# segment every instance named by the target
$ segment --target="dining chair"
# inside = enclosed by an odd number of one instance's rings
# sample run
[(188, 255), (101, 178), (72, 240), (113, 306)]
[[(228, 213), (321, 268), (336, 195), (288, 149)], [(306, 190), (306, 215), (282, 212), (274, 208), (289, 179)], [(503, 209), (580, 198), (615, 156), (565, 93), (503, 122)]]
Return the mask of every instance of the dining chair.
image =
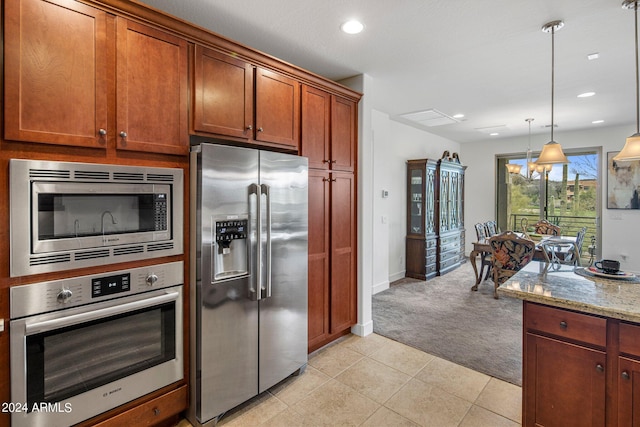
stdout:
[(587, 228), (585, 227), (578, 231), (575, 241), (570, 241), (565, 239), (559, 240), (549, 239), (541, 243), (541, 248), (545, 253), (548, 262), (556, 265), (563, 264), (581, 266), (581, 255), (582, 247)]
[(486, 221), (485, 225), (487, 232), (487, 236), (490, 237), (499, 233), (496, 221)]
[[(484, 278), (483, 280), (487, 280), (490, 276), (491, 272), (492, 260), (491, 254), (488, 252), (483, 252), (480, 254), (481, 264), (480, 272), (478, 277), (482, 278), (484, 273)], [(476, 232), (478, 241), (481, 241), (487, 239), (486, 228), (484, 223), (478, 223), (474, 225)], [(484, 272), (486, 266), (486, 275)]]
[(549, 222), (548, 220), (543, 219), (540, 220), (534, 225), (535, 233), (540, 234), (545, 234), (557, 236), (561, 236), (561, 229), (560, 227)]
[(506, 231), (489, 238), (489, 243), (491, 250), (494, 287), (494, 298), (498, 299), (497, 288), (532, 260), (535, 252), (535, 242), (529, 239), (521, 237), (511, 231)]

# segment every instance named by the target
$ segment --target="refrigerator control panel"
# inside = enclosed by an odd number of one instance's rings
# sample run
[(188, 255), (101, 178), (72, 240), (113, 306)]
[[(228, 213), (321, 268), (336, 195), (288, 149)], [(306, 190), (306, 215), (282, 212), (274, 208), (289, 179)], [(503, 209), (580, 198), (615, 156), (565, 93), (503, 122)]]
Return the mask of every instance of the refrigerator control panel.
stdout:
[(223, 251), (226, 254), (230, 252), (230, 246), (232, 241), (234, 240), (247, 238), (247, 219), (243, 220), (221, 221), (216, 221), (216, 241)]
[(214, 220), (215, 228), (213, 259), (213, 281), (226, 280), (248, 275), (248, 247), (247, 240), (249, 235), (248, 224), (248, 218), (238, 218), (230, 219), (229, 218)]

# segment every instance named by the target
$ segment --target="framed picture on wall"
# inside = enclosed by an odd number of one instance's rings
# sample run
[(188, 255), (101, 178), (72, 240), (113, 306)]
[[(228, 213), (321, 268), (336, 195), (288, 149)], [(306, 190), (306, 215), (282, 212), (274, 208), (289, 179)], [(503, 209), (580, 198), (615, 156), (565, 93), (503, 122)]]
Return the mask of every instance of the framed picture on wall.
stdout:
[(617, 162), (612, 159), (619, 152), (607, 152), (607, 209), (640, 209), (639, 193), (640, 191), (640, 160), (634, 161), (627, 161)]

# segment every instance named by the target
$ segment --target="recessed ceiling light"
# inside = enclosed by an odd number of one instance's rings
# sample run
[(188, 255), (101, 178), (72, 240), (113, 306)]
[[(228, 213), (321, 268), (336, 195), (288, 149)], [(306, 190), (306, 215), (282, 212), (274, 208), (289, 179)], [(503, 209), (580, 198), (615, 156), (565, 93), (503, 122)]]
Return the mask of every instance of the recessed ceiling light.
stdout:
[(348, 34), (357, 34), (364, 30), (364, 25), (360, 22), (356, 20), (349, 20), (341, 25), (341, 27), (340, 27), (342, 31)]
[(604, 120), (596, 120), (592, 121), (592, 124), (599, 124), (604, 122)]
[(588, 60), (594, 60), (599, 58), (599, 53), (591, 53), (593, 54), (588, 54), (587, 57)]
[(595, 95), (595, 92), (586, 92), (578, 95), (577, 97), (582, 98), (590, 97)]
[(465, 115), (463, 114), (456, 114), (452, 116), (452, 117), (457, 119), (465, 117)]
[(500, 134), (496, 132), (493, 133), (490, 133), (490, 136), (497, 136)]

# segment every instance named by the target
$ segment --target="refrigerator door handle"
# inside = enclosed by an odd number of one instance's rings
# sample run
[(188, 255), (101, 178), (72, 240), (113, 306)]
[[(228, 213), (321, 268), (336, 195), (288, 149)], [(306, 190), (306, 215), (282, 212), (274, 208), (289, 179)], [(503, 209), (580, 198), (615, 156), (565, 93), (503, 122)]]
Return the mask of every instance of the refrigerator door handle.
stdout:
[(251, 210), (251, 203), (249, 203), (250, 208), (249, 217), (250, 224), (253, 224), (253, 218), (256, 218), (256, 233), (249, 229), (250, 243), (250, 253), (249, 266), (250, 270), (249, 289), (249, 298), (254, 301), (261, 300), (261, 286), (262, 284), (260, 267), (262, 259), (262, 255), (260, 247), (261, 243), (261, 228), (262, 224), (261, 217), (261, 187), (257, 184), (251, 184), (249, 187), (249, 198), (254, 195), (256, 199), (256, 207), (255, 212)]
[(263, 193), (266, 197), (266, 297), (267, 298), (271, 297), (272, 286), (271, 285), (271, 209), (270, 186), (266, 184), (262, 184), (261, 187)]

